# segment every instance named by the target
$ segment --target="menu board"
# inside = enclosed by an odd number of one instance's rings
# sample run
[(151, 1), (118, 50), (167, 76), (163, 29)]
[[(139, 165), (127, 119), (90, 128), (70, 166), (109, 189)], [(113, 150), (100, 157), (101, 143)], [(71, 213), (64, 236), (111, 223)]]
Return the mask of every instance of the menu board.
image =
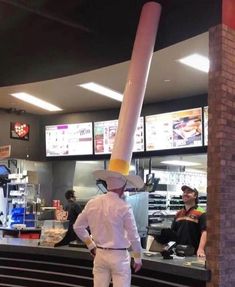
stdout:
[(208, 145), (208, 106), (206, 107), (204, 107), (204, 145)]
[[(104, 121), (96, 122), (94, 124), (94, 142), (95, 154), (104, 154), (111, 153), (113, 148), (115, 138), (118, 126), (118, 120), (112, 120), (108, 121)], [(137, 152), (144, 151), (144, 132), (143, 117), (140, 117), (138, 121), (136, 130), (135, 135), (134, 143), (133, 152)]]
[(202, 108), (197, 108), (195, 109), (191, 109), (180, 111), (168, 113), (146, 116), (145, 120), (146, 122), (146, 151), (161, 150), (165, 149), (180, 148), (198, 146), (202, 145)]
[(83, 155), (89, 155), (93, 154), (93, 147), (92, 128), (92, 124), (90, 121), (89, 123), (69, 124), (55, 125), (45, 126), (46, 140), (46, 157), (60, 156)]

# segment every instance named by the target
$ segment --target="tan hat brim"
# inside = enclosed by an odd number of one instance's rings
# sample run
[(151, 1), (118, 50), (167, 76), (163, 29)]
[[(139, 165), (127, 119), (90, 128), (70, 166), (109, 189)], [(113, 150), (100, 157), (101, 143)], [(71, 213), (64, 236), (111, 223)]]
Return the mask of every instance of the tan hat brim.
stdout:
[(139, 189), (143, 187), (144, 185), (144, 183), (141, 177), (137, 175), (124, 175), (118, 172), (106, 170), (97, 170), (93, 172), (93, 174), (97, 180), (98, 179), (106, 180), (111, 177), (112, 177), (125, 179), (127, 182), (126, 188), (135, 188)]

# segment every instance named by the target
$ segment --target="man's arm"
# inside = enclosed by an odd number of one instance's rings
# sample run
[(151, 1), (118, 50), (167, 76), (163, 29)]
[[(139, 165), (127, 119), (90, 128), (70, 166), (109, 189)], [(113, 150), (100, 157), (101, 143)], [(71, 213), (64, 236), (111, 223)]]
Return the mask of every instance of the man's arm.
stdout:
[(88, 224), (88, 222), (86, 212), (86, 208), (84, 208), (84, 210), (78, 216), (73, 226), (73, 228), (77, 236), (85, 243), (87, 247), (90, 251), (97, 247), (89, 234), (87, 230)]
[(127, 233), (127, 236), (131, 244), (132, 250), (132, 255), (134, 259), (133, 267), (135, 272), (139, 271), (141, 269), (142, 265), (141, 255), (142, 251), (139, 234), (137, 229), (135, 220), (132, 209), (130, 207), (128, 211), (125, 215), (124, 218), (124, 227)]
[(203, 231), (202, 231), (200, 239), (199, 248), (198, 246), (197, 255), (199, 257), (205, 257), (205, 247), (207, 239), (207, 231), (205, 230)]
[(199, 220), (199, 224), (201, 232), (201, 235), (199, 245), (197, 252), (197, 256), (201, 257), (205, 257), (205, 248), (207, 239), (206, 224), (206, 214), (205, 212), (200, 216)]

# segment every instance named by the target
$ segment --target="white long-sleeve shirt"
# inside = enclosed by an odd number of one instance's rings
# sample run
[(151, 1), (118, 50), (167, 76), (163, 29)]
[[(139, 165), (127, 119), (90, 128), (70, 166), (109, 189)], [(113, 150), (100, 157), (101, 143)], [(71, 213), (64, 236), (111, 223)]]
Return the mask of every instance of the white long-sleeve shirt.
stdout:
[[(140, 238), (137, 229), (133, 213), (132, 208), (114, 192), (108, 192), (107, 194), (98, 196), (87, 203), (82, 213), (78, 216), (74, 226), (74, 231), (81, 240), (86, 243), (89, 249), (99, 246), (105, 248), (129, 248), (131, 245), (135, 261), (139, 261), (141, 256), (141, 249)], [(92, 237), (92, 242), (87, 231), (88, 225), (90, 229)]]

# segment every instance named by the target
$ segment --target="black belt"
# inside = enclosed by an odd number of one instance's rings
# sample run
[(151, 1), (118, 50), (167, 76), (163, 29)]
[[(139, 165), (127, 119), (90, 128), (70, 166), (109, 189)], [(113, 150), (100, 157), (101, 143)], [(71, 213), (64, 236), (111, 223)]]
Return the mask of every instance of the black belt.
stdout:
[(129, 250), (126, 248), (109, 248), (98, 246), (96, 246), (97, 248), (105, 250)]

